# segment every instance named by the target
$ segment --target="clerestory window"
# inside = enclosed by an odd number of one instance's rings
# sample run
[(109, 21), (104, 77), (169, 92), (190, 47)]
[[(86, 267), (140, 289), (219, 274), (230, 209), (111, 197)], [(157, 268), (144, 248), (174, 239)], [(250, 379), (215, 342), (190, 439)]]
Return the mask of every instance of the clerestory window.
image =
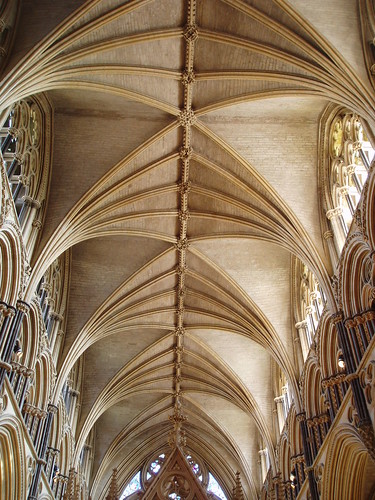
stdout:
[(361, 196), (375, 152), (365, 132), (360, 118), (355, 113), (340, 113), (332, 123), (330, 135), (330, 146), (329, 184), (331, 199), (331, 205), (325, 215), (330, 221), (338, 253), (340, 253), (351, 225), (353, 217)]
[(30, 255), (35, 245), (43, 220), (43, 213), (46, 202), (50, 164), (51, 109), (49, 103), (41, 96), (39, 99), (30, 98), (20, 101), (14, 104), (0, 130), (0, 145), (2, 157), (4, 161), (4, 168), (8, 178), (10, 192), (28, 253)]
[(298, 332), (298, 337), (301, 347), (304, 362), (305, 361), (316, 333), (326, 300), (323, 292), (315, 275), (311, 272), (307, 266), (300, 261), (296, 260), (295, 269), (296, 282), (298, 289), (295, 294), (296, 306), (296, 322), (295, 326)]

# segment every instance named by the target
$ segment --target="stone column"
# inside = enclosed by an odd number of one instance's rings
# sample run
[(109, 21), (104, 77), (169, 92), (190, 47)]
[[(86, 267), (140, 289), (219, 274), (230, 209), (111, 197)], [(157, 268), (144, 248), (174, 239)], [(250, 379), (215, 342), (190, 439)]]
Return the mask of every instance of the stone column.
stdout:
[(354, 361), (355, 359), (355, 367), (357, 367), (361, 360), (364, 353), (364, 346), (357, 331), (356, 326), (356, 322), (352, 319), (347, 319), (344, 324), (346, 329), (349, 333), (349, 338), (352, 350)]
[(311, 497), (312, 500), (319, 500), (319, 496), (314, 472), (312, 465), (313, 463), (313, 459), (308, 432), (306, 418), (305, 413), (301, 413), (296, 415), (297, 421), (299, 422), (301, 431), (304, 453), (307, 474), (308, 476), (309, 485)]
[(16, 309), (12, 306), (8, 306), (5, 302), (0, 302), (0, 351), (1, 359), (4, 358), (2, 354), (4, 350), (6, 344), (6, 340), (8, 336), (8, 331), (10, 327), (12, 320), (16, 313)]
[(332, 316), (332, 320), (336, 328), (337, 333), (338, 337), (338, 342), (343, 354), (344, 359), (347, 373), (354, 373), (356, 370), (356, 364), (351, 345), (348, 335), (343, 322), (343, 317), (341, 312)]
[(291, 474), (293, 474), (294, 478), (292, 481), (292, 486), (295, 490), (295, 496), (297, 496), (305, 480), (304, 463), (304, 458), (303, 454), (299, 454), (292, 457), (291, 458), (292, 469)]
[(268, 470), (267, 463), (267, 456), (268, 452), (266, 448), (264, 448), (258, 452), (260, 459), (261, 479), (262, 484), (265, 480), (267, 475)]
[(371, 419), (368, 410), (364, 394), (360, 383), (359, 376), (356, 372), (357, 367), (350, 350), (347, 335), (345, 335), (345, 329), (341, 312), (333, 316), (333, 320), (336, 326), (339, 340), (343, 353), (346, 366), (347, 376), (346, 380), (350, 384), (352, 391), (355, 408), (358, 416), (358, 421), (356, 426), (361, 437), (371, 456), (375, 461), (375, 437)]
[(25, 195), (22, 199), (23, 199), (23, 205), (21, 211), (19, 215), (19, 222), (22, 227), (22, 231), (24, 239), (24, 241), (27, 241), (30, 235), (30, 230), (32, 227), (32, 223), (36, 213), (39, 208), (40, 210), (40, 203), (29, 196)]
[(306, 360), (309, 350), (310, 345), (309, 347), (307, 332), (307, 324), (306, 320), (305, 320), (295, 324), (295, 328), (297, 329), (300, 341), (304, 360)]
[(285, 420), (284, 405), (284, 396), (280, 396), (275, 398), (274, 399), (274, 400), (276, 404), (278, 421), (279, 425), (279, 432), (281, 433), (283, 428), (285, 424)]
[(11, 323), (7, 329), (6, 337), (4, 340), (1, 363), (0, 368), (0, 390), (2, 388), (7, 371), (9, 371), (8, 364), (11, 367), (10, 363), (12, 354), (14, 350), (15, 345), (24, 316), (27, 314), (30, 308), (28, 304), (20, 300), (17, 303), (17, 311)]
[(42, 435), (41, 436), (39, 448), (38, 452), (38, 456), (37, 465), (29, 491), (28, 500), (37, 500), (38, 490), (38, 485), (39, 485), (42, 467), (46, 463), (45, 458), (47, 446), (49, 440), (52, 424), (54, 414), (56, 413), (58, 409), (55, 405), (49, 404), (47, 408), (48, 411)]
[(324, 232), (323, 237), (324, 239), (327, 243), (329, 254), (331, 259), (332, 267), (335, 269), (338, 263), (338, 254), (336, 246), (335, 247), (334, 236), (333, 231), (329, 230), (328, 230)]
[(310, 346), (313, 340), (313, 337), (315, 337), (316, 330), (316, 326), (313, 317), (313, 308), (312, 306), (308, 306), (305, 311), (308, 317), (308, 321), (311, 327), (312, 336), (310, 336), (310, 333), (308, 328), (307, 330), (307, 334), (308, 334), (310, 338), (308, 338), (309, 344)]
[(345, 221), (343, 219), (342, 212), (343, 212), (341, 207), (337, 207), (327, 211), (326, 214), (327, 219), (330, 221), (334, 234), (337, 237), (334, 239), (336, 246), (337, 254), (340, 255), (343, 245), (344, 245), (347, 232)]

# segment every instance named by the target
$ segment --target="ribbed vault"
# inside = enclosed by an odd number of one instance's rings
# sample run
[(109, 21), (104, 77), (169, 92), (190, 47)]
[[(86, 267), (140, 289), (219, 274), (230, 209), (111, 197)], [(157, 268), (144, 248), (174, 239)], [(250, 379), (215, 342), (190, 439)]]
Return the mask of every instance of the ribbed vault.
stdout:
[[(49, 199), (43, 232), (32, 262), (33, 269), (26, 299), (31, 299), (38, 281), (51, 263), (66, 250), (71, 252), (68, 322), (54, 396), (56, 404), (69, 371), (82, 355), (84, 360), (82, 405), (77, 429), (75, 462), (89, 433), (96, 424), (97, 433), (92, 490), (93, 498), (103, 498), (114, 466), (118, 468), (121, 487), (152, 454), (166, 448), (172, 424), (168, 418), (180, 404), (187, 421), (183, 424), (189, 449), (204, 460), (228, 489), (234, 484), (234, 474), (239, 468), (247, 497), (255, 498), (261, 487), (258, 450), (268, 448), (272, 468), (276, 462), (274, 449), (278, 436), (274, 407), (276, 369), (284, 374), (299, 411), (291, 297), (291, 254), (302, 260), (317, 276), (329, 303), (333, 303), (330, 282), (332, 271), (320, 227), (320, 203), (317, 182), (319, 117), (328, 104), (338, 102), (369, 119), (375, 103), (367, 81), (357, 76), (365, 74), (364, 62), (354, 57), (360, 50), (360, 40), (350, 39), (346, 60), (341, 54), (341, 34), (321, 32), (316, 11), (308, 8), (304, 19), (299, 12), (301, 1), (268, 0), (101, 0), (60, 2), (44, 27), (44, 37), (36, 41), (31, 33), (45, 2), (34, 0), (31, 13), (26, 6), (20, 18), (19, 36), (3, 84), (1, 107), (36, 93), (45, 92), (54, 109), (54, 147)], [(340, 9), (340, 1), (333, 0), (332, 8)]]

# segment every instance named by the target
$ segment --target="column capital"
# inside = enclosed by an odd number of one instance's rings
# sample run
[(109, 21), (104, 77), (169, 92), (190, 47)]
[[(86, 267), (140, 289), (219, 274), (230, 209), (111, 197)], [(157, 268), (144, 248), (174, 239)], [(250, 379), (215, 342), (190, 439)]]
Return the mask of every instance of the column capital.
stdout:
[(331, 220), (340, 216), (341, 214), (342, 216), (343, 211), (342, 207), (339, 206), (326, 212), (326, 216), (328, 220)]
[(39, 201), (34, 199), (29, 196), (25, 195), (22, 199), (26, 205), (30, 206), (30, 207), (38, 209), (42, 206), (41, 205)]
[(49, 403), (47, 407), (47, 411), (54, 414), (57, 413), (58, 409), (58, 407), (56, 405)]
[(338, 323), (342, 321), (343, 321), (343, 312), (341, 311), (337, 311), (339, 312), (334, 313), (331, 317), (332, 322), (336, 325)]
[(306, 414), (305, 412), (301, 412), (297, 414), (296, 413), (296, 418), (298, 422), (302, 422), (306, 421)]
[(23, 313), (26, 315), (30, 310), (30, 305), (27, 303), (21, 300), (18, 300), (16, 306), (18, 311), (22, 312)]
[(295, 328), (298, 330), (304, 328), (308, 327), (307, 326), (307, 321), (305, 320), (298, 322), (295, 324)]
[(324, 232), (323, 235), (324, 240), (326, 240), (333, 239), (334, 237), (333, 231), (329, 230), (328, 230)]

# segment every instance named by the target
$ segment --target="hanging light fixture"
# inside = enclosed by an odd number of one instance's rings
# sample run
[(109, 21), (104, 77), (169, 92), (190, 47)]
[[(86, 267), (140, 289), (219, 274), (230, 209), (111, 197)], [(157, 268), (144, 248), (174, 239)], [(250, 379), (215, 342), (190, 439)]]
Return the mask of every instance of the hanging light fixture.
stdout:
[(343, 356), (344, 355), (340, 354), (338, 360), (338, 365), (340, 369), (344, 369), (346, 365), (345, 366), (345, 361)]

